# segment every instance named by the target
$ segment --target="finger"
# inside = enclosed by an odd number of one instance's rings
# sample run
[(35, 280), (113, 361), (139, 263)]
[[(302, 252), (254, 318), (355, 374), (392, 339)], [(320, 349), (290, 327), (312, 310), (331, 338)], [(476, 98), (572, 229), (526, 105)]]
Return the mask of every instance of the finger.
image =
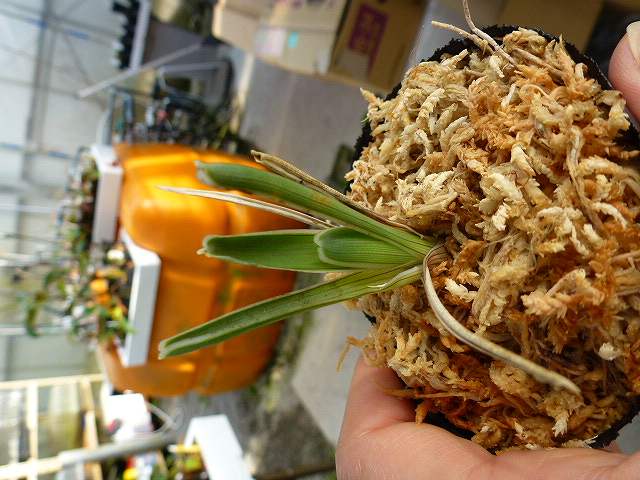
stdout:
[[(618, 44), (612, 56), (609, 69), (609, 77), (614, 87), (622, 92), (626, 100), (629, 109), (636, 119), (640, 119), (640, 63), (633, 55), (630, 42), (632, 41), (627, 33)], [(636, 39), (633, 41), (640, 41), (640, 39)]]
[(388, 395), (384, 390), (401, 387), (401, 382), (390, 369), (368, 367), (361, 359), (355, 371), (336, 457), (339, 478), (347, 480), (396, 478), (400, 479), (431, 478), (463, 479), (472, 476), (479, 480), (493, 480), (498, 476), (502, 478), (529, 478), (533, 479), (564, 478), (580, 479), (594, 478), (626, 480), (638, 467), (638, 461), (622, 455), (586, 449), (559, 449), (539, 451), (520, 451), (510, 452), (494, 457), (479, 446), (432, 425), (416, 425), (413, 421), (413, 409), (409, 402)]
[(384, 427), (394, 423), (403, 422), (411, 422), (414, 418), (413, 404), (408, 400), (389, 395), (389, 390), (402, 388), (403, 384), (394, 372), (388, 368), (375, 368), (367, 365), (361, 356), (354, 372), (351, 384), (341, 435), (360, 435), (364, 432)]
[(622, 454), (613, 453), (585, 448), (558, 448), (560, 449), (529, 451), (513, 451), (497, 456), (494, 467), (494, 472), (499, 472), (504, 475), (511, 474), (515, 478), (526, 478), (532, 480), (544, 480), (550, 478), (570, 478), (576, 480), (588, 479), (617, 480), (625, 480), (638, 477), (627, 476), (627, 472), (631, 470), (629, 462), (635, 462), (635, 460)]
[(359, 437), (342, 437), (336, 453), (336, 465), (338, 476), (341, 480), (410, 479), (436, 479), (459, 480), (472, 478), (482, 480), (486, 477), (475, 476), (475, 472), (490, 470), (482, 465), (492, 463), (492, 456), (478, 445), (453, 435), (446, 431), (431, 425), (405, 422), (391, 425), (378, 430), (370, 431)]
[(623, 453), (617, 442), (614, 441), (602, 449), (602, 450), (613, 453)]
[(338, 450), (336, 459), (340, 479), (348, 480), (398, 478), (396, 479), (439, 478), (458, 480), (473, 478), (479, 480), (514, 479), (541, 480), (555, 479), (590, 480), (637, 480), (640, 469), (640, 459), (596, 450), (569, 448), (547, 450), (507, 452), (496, 457), (491, 455), (476, 444), (454, 436), (444, 430), (428, 425), (401, 423), (368, 433), (352, 442), (342, 451)]
[(482, 462), (492, 457), (476, 444), (455, 436), (440, 428), (426, 424), (416, 425), (414, 421), (415, 412), (410, 401), (389, 395), (388, 390), (402, 388), (402, 383), (394, 372), (387, 368), (368, 367), (361, 358), (354, 373), (336, 457), (337, 466), (341, 479), (386, 478), (432, 478), (463, 478)]

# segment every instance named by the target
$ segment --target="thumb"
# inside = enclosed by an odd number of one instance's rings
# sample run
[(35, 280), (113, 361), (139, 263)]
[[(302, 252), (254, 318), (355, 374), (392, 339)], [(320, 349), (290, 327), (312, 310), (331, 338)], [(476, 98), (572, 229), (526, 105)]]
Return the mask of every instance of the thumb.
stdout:
[(627, 33), (618, 44), (612, 56), (609, 69), (609, 77), (614, 87), (622, 92), (626, 100), (629, 109), (636, 119), (640, 120), (640, 22), (634, 22), (627, 27)]

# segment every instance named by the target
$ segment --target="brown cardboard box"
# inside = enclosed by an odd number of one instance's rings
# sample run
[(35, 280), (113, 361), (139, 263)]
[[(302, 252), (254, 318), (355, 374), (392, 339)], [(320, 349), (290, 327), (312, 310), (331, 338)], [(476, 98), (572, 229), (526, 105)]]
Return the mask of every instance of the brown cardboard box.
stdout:
[(268, 21), (269, 25), (283, 27), (295, 31), (316, 31), (331, 32), (335, 33), (338, 29), (341, 17), (348, 2), (347, 0), (314, 0), (310, 1), (296, 0), (280, 0), (275, 2), (270, 11)]
[(270, 10), (262, 19), (262, 24), (255, 41), (254, 52), (260, 57), (287, 69), (306, 74), (318, 74), (323, 75), (327, 73), (333, 44), (347, 0), (279, 0), (274, 2)]
[(386, 90), (391, 88), (401, 79), (408, 56), (415, 43), (416, 36), (422, 22), (425, 3), (417, 0), (397, 0), (392, 2), (375, 0), (354, 0), (350, 2), (343, 26), (340, 30), (334, 46), (331, 64), (329, 70), (334, 75), (346, 76), (363, 83), (380, 87)]
[(280, 0), (273, 2), (259, 13), (243, 8), (243, 0), (225, 0), (215, 7), (213, 31), (215, 36), (252, 53), (269, 62), (299, 73), (322, 76), (364, 86), (387, 90), (401, 79), (407, 57), (413, 46), (424, 12), (426, 0), (306, 0)]
[(260, 27), (261, 17), (269, 10), (267, 1), (237, 0), (221, 0), (214, 6), (212, 28), (214, 36), (246, 51), (252, 52), (254, 48), (254, 41)]
[[(474, 0), (469, 3), (474, 22), (480, 27), (490, 25), (515, 25), (536, 28), (558, 36), (562, 35), (564, 39), (574, 44), (581, 50), (585, 49), (605, 0)], [(456, 10), (462, 14), (461, 0), (439, 0), (449, 8)], [(618, 4), (635, 3), (640, 6), (640, 0), (606, 0)], [(466, 29), (466, 24), (459, 25)]]
[(517, 25), (538, 28), (555, 35), (562, 35), (564, 39), (574, 44), (581, 50), (585, 50), (593, 28), (600, 13), (604, 0), (509, 0), (505, 3), (497, 24)]
[(616, 6), (627, 10), (633, 12), (640, 12), (640, 0), (607, 0), (607, 3), (612, 4)]
[(223, 9), (226, 8), (239, 12), (259, 17), (269, 12), (273, 2), (270, 0), (218, 0), (216, 3), (215, 8)]

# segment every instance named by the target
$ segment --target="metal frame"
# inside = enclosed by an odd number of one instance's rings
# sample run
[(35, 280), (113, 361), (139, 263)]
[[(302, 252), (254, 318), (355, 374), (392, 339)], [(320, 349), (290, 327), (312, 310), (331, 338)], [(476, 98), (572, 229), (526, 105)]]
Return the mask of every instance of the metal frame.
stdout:
[[(41, 475), (63, 472), (69, 474), (67, 478), (89, 478), (93, 480), (103, 480), (102, 471), (98, 462), (109, 459), (157, 450), (176, 440), (175, 425), (164, 412), (159, 411), (153, 412), (164, 417), (165, 426), (145, 437), (118, 443), (99, 444), (96, 414), (96, 403), (91, 384), (106, 381), (102, 373), (72, 376), (4, 382), (0, 383), (0, 391), (26, 389), (26, 407), (27, 417), (26, 421), (29, 437), (29, 459), (23, 462), (0, 466), (0, 480), (14, 480), (20, 478), (35, 480)], [(39, 421), (38, 414), (38, 389), (45, 387), (49, 387), (59, 385), (76, 385), (79, 391), (83, 412), (83, 441), (86, 447), (61, 452), (55, 457), (39, 458), (38, 446)], [(75, 472), (81, 472), (80, 477)]]
[[(40, 388), (62, 385), (76, 385), (79, 390), (84, 412), (85, 440), (87, 447), (94, 449), (98, 447), (98, 437), (95, 411), (96, 407), (91, 384), (104, 381), (104, 377), (101, 373), (84, 375), (28, 380), (9, 381), (0, 383), (0, 391), (15, 390), (26, 390), (26, 422), (29, 438), (29, 457), (27, 461), (8, 465), (0, 466), (0, 480), (12, 480), (18, 478), (26, 478), (30, 480), (37, 480), (38, 476), (57, 472), (61, 470), (64, 466), (59, 457), (40, 458), (38, 448), (39, 423), (38, 394)], [(94, 465), (89, 467), (93, 480), (102, 480), (100, 465)]]

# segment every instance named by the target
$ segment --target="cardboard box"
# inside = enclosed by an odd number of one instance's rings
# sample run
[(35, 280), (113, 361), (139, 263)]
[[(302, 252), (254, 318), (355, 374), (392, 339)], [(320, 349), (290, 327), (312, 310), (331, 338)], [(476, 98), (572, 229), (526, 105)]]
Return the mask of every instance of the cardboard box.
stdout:
[(270, 26), (283, 27), (293, 31), (301, 31), (305, 32), (314, 31), (318, 31), (335, 33), (338, 29), (345, 8), (349, 2), (346, 0), (276, 0), (271, 9), (267, 20)]
[(268, 10), (267, 2), (256, 1), (252, 2), (248, 0), (244, 1), (236, 0), (221, 0), (215, 5), (213, 15), (213, 35), (241, 49), (249, 52), (253, 51), (256, 36), (259, 29), (261, 16)]
[[(564, 39), (574, 44), (582, 51), (586, 48), (594, 26), (602, 8), (604, 0), (476, 0), (470, 3), (471, 13), (475, 23), (480, 27), (488, 25), (516, 25), (540, 29), (544, 31), (558, 36), (562, 35)], [(457, 11), (462, 15), (462, 8), (460, 0), (439, 0), (449, 8)], [(640, 6), (640, 0), (613, 0), (618, 3), (635, 2)], [(463, 23), (457, 26), (467, 29), (466, 25)]]
[(426, 4), (426, 0), (396, 0), (392, 2), (381, 0), (277, 0), (266, 9), (266, 2), (261, 2), (265, 8), (249, 11), (238, 6), (237, 0), (227, 0), (218, 4), (214, 11), (213, 33), (217, 37), (256, 55), (266, 61), (299, 73), (320, 76), (383, 90), (391, 89), (402, 77), (406, 60), (413, 46), (422, 21)]
[(415, 43), (416, 37), (422, 22), (425, 2), (409, 0), (389, 2), (370, 0), (352, 0), (348, 9), (344, 23), (340, 31), (333, 49), (332, 61), (329, 69), (331, 73), (344, 76), (386, 89), (392, 88), (402, 77), (407, 59)]
[(583, 52), (587, 45), (603, 4), (603, 0), (537, 0), (533, 1), (527, 0), (508, 0), (505, 4), (498, 20), (498, 24), (516, 25), (539, 28), (547, 32), (558, 36), (562, 35), (565, 40), (572, 43)]
[(268, 13), (273, 3), (271, 0), (217, 0), (215, 7), (217, 9), (228, 9), (253, 16), (260, 17)]

